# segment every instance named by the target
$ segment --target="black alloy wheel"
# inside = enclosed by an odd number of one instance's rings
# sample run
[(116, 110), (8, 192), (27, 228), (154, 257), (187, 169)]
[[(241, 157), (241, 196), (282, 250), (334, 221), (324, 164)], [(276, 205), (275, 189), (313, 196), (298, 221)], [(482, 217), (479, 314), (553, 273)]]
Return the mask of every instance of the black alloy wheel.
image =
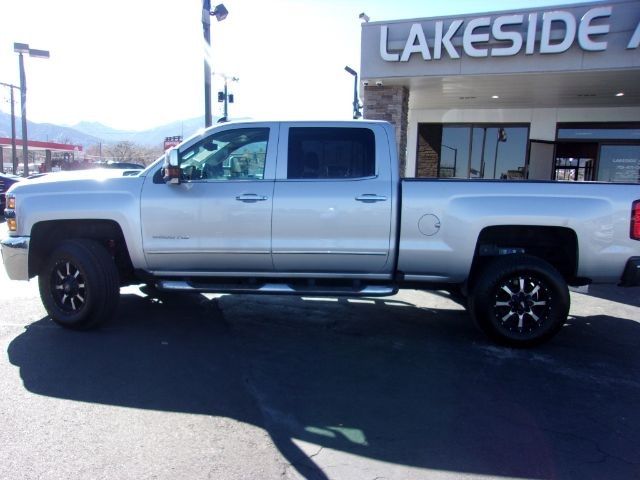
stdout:
[(112, 317), (116, 310), (119, 301), (120, 287), (118, 271), (114, 261), (103, 245), (94, 240), (83, 239), (63, 240), (53, 251), (39, 274), (39, 288), (42, 301), (49, 315), (53, 321), (66, 328), (79, 330), (97, 327)]
[(50, 275), (51, 287), (53, 299), (57, 306), (63, 311), (70, 313), (78, 313), (87, 305), (87, 290), (84, 275), (78, 266), (68, 260), (62, 260), (55, 265)]
[(522, 254), (497, 257), (480, 272), (474, 285), (469, 300), (469, 312), (480, 329), (495, 342), (515, 347), (527, 347), (540, 344), (548, 340), (558, 332), (567, 319), (570, 303), (570, 298), (567, 285), (561, 274), (549, 263), (537, 257)]
[(505, 278), (499, 286), (494, 297), (493, 313), (496, 321), (503, 328), (510, 332), (519, 333), (530, 333), (544, 325), (548, 320), (551, 313), (554, 299), (545, 283), (538, 277), (530, 275), (516, 275), (509, 278)]

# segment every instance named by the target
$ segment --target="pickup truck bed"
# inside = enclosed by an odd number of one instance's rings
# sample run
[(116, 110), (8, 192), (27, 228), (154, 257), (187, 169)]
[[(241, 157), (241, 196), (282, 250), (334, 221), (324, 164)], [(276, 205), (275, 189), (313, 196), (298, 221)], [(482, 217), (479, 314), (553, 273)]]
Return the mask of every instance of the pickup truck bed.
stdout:
[(498, 254), (496, 249), (523, 248), (528, 252), (549, 259), (575, 286), (584, 283), (619, 283), (627, 260), (638, 253), (638, 242), (629, 236), (632, 200), (640, 195), (640, 186), (633, 184), (618, 184), (563, 182), (468, 180), (438, 180), (412, 179), (402, 181), (402, 204), (398, 268), (408, 279), (452, 283), (463, 282), (467, 277), (474, 257)]

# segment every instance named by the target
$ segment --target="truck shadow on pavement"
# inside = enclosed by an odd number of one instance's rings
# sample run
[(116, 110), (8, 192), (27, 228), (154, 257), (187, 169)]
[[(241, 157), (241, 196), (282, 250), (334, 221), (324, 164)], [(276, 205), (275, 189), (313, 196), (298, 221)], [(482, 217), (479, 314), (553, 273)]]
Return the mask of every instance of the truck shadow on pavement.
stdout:
[(640, 473), (640, 324), (603, 315), (571, 319), (562, 332), (548, 345), (527, 351), (492, 346), (474, 329), (464, 310), (426, 309), (390, 299), (377, 299), (367, 303), (315, 300), (292, 297), (225, 296), (211, 300), (199, 295), (178, 297), (164, 306), (147, 296), (123, 295), (116, 320), (100, 331), (81, 333), (56, 328), (47, 317), (35, 322), (11, 342), (8, 351), (10, 362), (19, 368), (25, 388), (34, 393), (63, 399), (134, 408), (227, 417), (259, 426), (268, 432), (285, 459), (305, 478), (331, 478), (331, 460), (344, 453), (385, 462), (446, 472), (532, 478), (630, 478)]
[(623, 304), (626, 304), (631, 306), (640, 307), (640, 287), (629, 287), (621, 288), (614, 285), (590, 285), (589, 291), (586, 295)]

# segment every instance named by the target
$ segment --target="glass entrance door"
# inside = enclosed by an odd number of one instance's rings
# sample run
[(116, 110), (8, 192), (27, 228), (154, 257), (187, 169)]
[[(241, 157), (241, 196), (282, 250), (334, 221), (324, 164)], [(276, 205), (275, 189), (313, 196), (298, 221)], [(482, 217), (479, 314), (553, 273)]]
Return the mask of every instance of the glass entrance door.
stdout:
[(590, 181), (595, 180), (595, 167), (598, 150), (598, 144), (589, 142), (560, 142), (557, 144), (554, 167), (554, 179), (561, 181)]
[(591, 158), (567, 158), (557, 157), (555, 164), (555, 180), (564, 181), (578, 181), (593, 180), (593, 168), (595, 160)]
[(557, 135), (557, 147), (555, 165), (555, 180), (594, 180), (604, 182), (631, 183), (640, 183), (640, 123), (608, 122), (610, 123), (566, 123), (558, 124)]

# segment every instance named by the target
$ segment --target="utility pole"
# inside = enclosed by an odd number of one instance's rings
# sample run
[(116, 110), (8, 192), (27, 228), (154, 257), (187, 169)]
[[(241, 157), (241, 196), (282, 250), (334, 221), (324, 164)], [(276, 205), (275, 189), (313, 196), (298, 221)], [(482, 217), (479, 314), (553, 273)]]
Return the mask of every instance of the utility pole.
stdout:
[(19, 59), (20, 82), (21, 102), (21, 112), (22, 134), (22, 141), (23, 167), (24, 169), (23, 174), (24, 178), (29, 176), (28, 157), (28, 139), (27, 128), (26, 105), (26, 90), (27, 92), (26, 77), (24, 67), (23, 53), (19, 52)]
[(29, 177), (28, 156), (28, 145), (26, 107), (26, 93), (27, 89), (23, 55), (25, 53), (29, 54), (29, 56), (37, 58), (49, 58), (50, 54), (48, 50), (31, 49), (28, 44), (18, 43), (14, 43), (14, 52), (19, 54), (20, 87), (21, 97), (21, 110), (22, 132), (22, 142), (24, 169), (23, 176)]
[(16, 135), (15, 114), (14, 97), (14, 93), (13, 89), (18, 87), (12, 86), (10, 95), (11, 107), (11, 124), (12, 146), (12, 164), (13, 174), (16, 175), (18, 168), (18, 163), (16, 147)]
[(17, 174), (18, 164), (16, 146), (16, 138), (15, 115), (15, 108), (14, 89), (19, 90), (19, 87), (15, 85), (2, 82), (0, 82), (0, 85), (2, 85), (10, 88), (11, 117), (11, 139), (12, 153), (11, 157), (12, 161), (12, 172), (14, 175)]
[(223, 115), (225, 119), (228, 119), (228, 90), (227, 79), (225, 76), (224, 87), (224, 108)]

